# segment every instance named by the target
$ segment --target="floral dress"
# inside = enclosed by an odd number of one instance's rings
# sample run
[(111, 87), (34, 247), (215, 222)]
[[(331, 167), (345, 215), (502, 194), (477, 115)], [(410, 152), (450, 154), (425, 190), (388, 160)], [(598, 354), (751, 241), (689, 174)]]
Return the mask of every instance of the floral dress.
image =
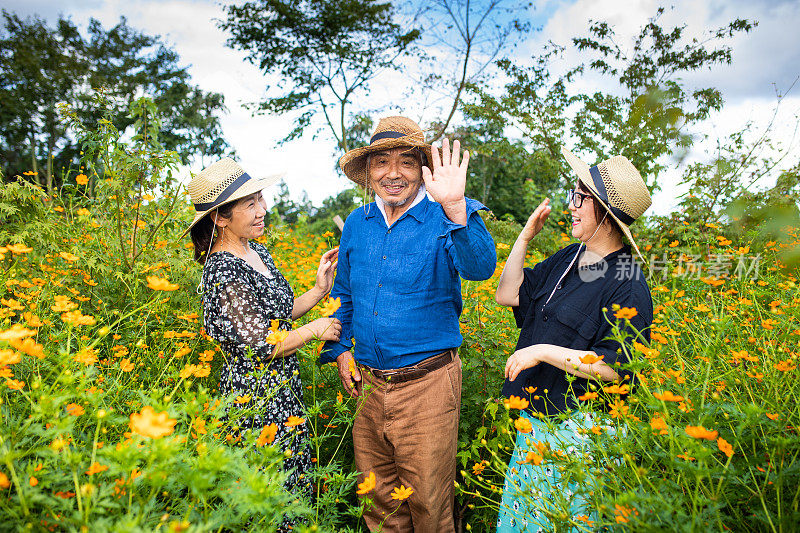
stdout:
[[(308, 427), (306, 421), (293, 425), (301, 419), (305, 419), (302, 388), (297, 357), (293, 355), (271, 359), (274, 346), (266, 342), (272, 320), (279, 320), (281, 330), (290, 330), (294, 295), (291, 287), (275, 265), (271, 256), (263, 245), (251, 242), (250, 246), (259, 256), (267, 268), (268, 276), (254, 269), (244, 260), (224, 251), (210, 254), (204, 267), (202, 282), (205, 291), (203, 295), (204, 327), (209, 336), (219, 342), (226, 356), (220, 379), (219, 391), (221, 395), (233, 394), (245, 401), (228, 406), (227, 417), (234, 429), (233, 434), (244, 437), (248, 430), (257, 436), (266, 425), (274, 424), (278, 427), (274, 443), (282, 450), (291, 450), (291, 456), (283, 462), (288, 475), (286, 487), (294, 495), (310, 497), (312, 491), (309, 477), (312, 465), (308, 449)], [(290, 422), (289, 417), (297, 417)]]

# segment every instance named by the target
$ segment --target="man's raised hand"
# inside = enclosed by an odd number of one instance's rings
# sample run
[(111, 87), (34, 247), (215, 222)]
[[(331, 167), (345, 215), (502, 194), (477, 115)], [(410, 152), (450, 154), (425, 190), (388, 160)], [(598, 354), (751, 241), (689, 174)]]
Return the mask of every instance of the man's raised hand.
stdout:
[(445, 138), (442, 142), (442, 150), (441, 157), (437, 148), (432, 146), (432, 163), (433, 171), (427, 167), (421, 168), (427, 191), (435, 201), (441, 204), (448, 218), (457, 224), (466, 225), (467, 221), (466, 210), (466, 203), (464, 195), (469, 157), (469, 152), (465, 151), (462, 160), (460, 156), (460, 141), (454, 141), (452, 154), (450, 150), (449, 140)]

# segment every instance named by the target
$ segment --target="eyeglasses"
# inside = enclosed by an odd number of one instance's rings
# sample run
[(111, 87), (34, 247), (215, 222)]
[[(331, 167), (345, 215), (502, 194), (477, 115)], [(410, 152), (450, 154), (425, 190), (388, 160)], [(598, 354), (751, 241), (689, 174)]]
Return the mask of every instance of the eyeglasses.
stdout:
[(567, 191), (566, 200), (568, 206), (571, 202), (576, 208), (581, 208), (583, 203), (586, 198), (593, 198), (590, 194), (581, 193), (574, 190), (575, 189), (571, 189)]

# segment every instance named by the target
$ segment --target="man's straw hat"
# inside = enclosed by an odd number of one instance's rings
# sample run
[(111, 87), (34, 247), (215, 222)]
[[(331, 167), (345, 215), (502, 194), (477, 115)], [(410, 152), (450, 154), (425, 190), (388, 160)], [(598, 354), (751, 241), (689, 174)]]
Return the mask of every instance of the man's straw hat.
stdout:
[(276, 174), (261, 178), (253, 178), (248, 174), (232, 159), (226, 157), (212, 164), (193, 177), (188, 186), (188, 192), (196, 210), (196, 214), (192, 222), (180, 237), (182, 237), (209, 212), (220, 206), (237, 200), (266, 188), (274, 184), (282, 178), (284, 174)]
[(562, 147), (561, 151), (570, 166), (584, 185), (606, 209), (611, 217), (616, 221), (645, 265), (646, 263), (628, 227), (651, 206), (652, 200), (648, 189), (639, 172), (625, 156), (614, 156), (609, 159), (591, 167), (568, 150)]
[(340, 158), (339, 165), (347, 177), (361, 186), (366, 187), (368, 175), (367, 174), (366, 161), (368, 153), (400, 147), (416, 147), (421, 149), (427, 158), (428, 164), (432, 161), (431, 144), (426, 144), (423, 131), (417, 123), (408, 118), (400, 116), (391, 116), (380, 120), (373, 133), (368, 146), (356, 148), (349, 151)]

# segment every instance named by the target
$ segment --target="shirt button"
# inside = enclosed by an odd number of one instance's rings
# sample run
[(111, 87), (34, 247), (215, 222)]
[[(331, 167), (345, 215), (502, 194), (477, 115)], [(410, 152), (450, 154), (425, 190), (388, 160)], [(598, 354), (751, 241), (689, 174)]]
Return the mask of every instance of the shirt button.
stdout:
[(548, 320), (548, 316), (546, 315), (543, 316), (543, 321), (547, 322), (546, 321)]
[(386, 258), (385, 254), (383, 257), (384, 261)]
[(392, 231), (390, 228), (387, 233), (389, 233), (389, 235)]
[(378, 287), (379, 286), (380, 289), (382, 287), (382, 283), (379, 283)]
[(377, 316), (378, 314), (377, 310), (376, 312), (375, 310), (374, 315)]

